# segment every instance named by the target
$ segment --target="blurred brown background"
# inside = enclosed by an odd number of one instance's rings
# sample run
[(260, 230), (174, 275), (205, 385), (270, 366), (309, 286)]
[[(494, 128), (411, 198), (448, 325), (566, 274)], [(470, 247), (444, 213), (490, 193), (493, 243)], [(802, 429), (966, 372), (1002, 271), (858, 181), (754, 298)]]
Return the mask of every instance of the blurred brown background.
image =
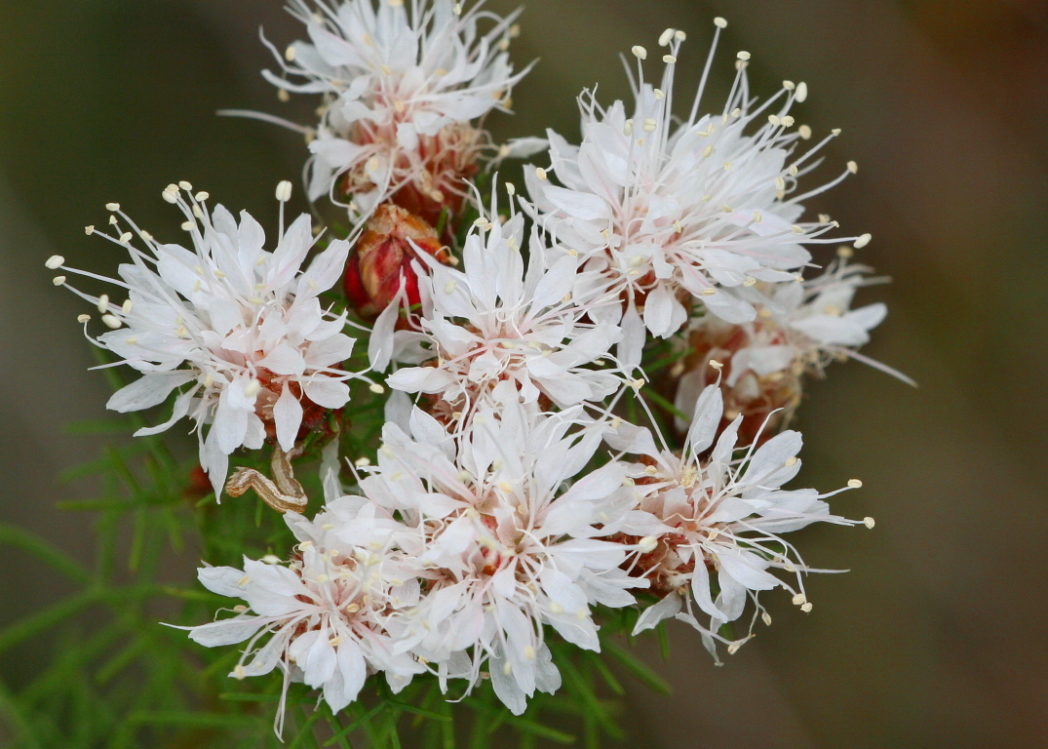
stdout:
[[(1045, 245), (1048, 10), (1039, 2), (1016, 0), (529, 0), (515, 52), (516, 61), (542, 60), (515, 93), (518, 116), (491, 120), (501, 137), (538, 133), (548, 124), (575, 138), (575, 93), (598, 79), (605, 102), (626, 92), (616, 55), (638, 42), (652, 47), (666, 25), (690, 32), (680, 67), (684, 84), (696, 80), (716, 14), (730, 21), (716, 71), (724, 82), (736, 49), (751, 50), (755, 90), (771, 93), (782, 78), (807, 81), (812, 94), (800, 113), (818, 131), (845, 129), (828, 154), (835, 167), (856, 158), (860, 174), (811, 207), (832, 213), (849, 233), (872, 232), (875, 240), (860, 256), (895, 280), (879, 292), (892, 311), (866, 352), (911, 374), (921, 385), (916, 391), (858, 364), (836, 367), (802, 410), (807, 480), (825, 489), (862, 476), (866, 489), (840, 497), (837, 510), (852, 517), (877, 516), (875, 532), (830, 528), (807, 531), (800, 546), (815, 565), (851, 567), (851, 574), (812, 579), (813, 614), (802, 616), (782, 594), (767, 596), (776, 624), (718, 670), (688, 629), (673, 627), (671, 662), (651, 661), (676, 684), (676, 697), (664, 700), (637, 687), (631, 703), (634, 747), (1028, 747), (1048, 743), (1044, 590), (1046, 516), (1042, 455), (1046, 412)], [(271, 63), (256, 36), (260, 24), (280, 47), (300, 33), (275, 0), (5, 0), (0, 7), (0, 299), (2, 519), (32, 528), (86, 558), (93, 542), (83, 519), (54, 510), (56, 500), (88, 493), (90, 486), (58, 486), (56, 472), (98, 454), (95, 440), (60, 434), (69, 419), (101, 417), (107, 391), (73, 320), (82, 307), (52, 287), (42, 260), (59, 251), (76, 265), (110, 273), (117, 257), (80, 227), (104, 220), (103, 203), (116, 199), (159, 235), (177, 230), (159, 191), (170, 181), (184, 178), (269, 223), (278, 179), (297, 179), (304, 152), (299, 136), (263, 124), (214, 117), (220, 107), (254, 108), (308, 121), (309, 103), (280, 104), (257, 70)], [(18, 554), (0, 564), (0, 626), (64, 593), (61, 582)], [(497, 11), (515, 7), (515, 0), (491, 0)], [(33, 650), (13, 670), (32, 670)]]

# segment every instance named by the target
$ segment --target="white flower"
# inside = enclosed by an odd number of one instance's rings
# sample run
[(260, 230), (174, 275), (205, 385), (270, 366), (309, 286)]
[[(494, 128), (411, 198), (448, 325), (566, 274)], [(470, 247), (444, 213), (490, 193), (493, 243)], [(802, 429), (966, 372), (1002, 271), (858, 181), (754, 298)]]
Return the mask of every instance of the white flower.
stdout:
[(334, 197), (351, 193), (354, 207), (367, 214), (387, 196), (406, 188), (412, 195), (400, 204), (425, 216), (415, 203), (441, 203), (464, 194), (463, 179), (473, 175), (477, 155), (491, 148), (487, 133), (470, 124), (494, 109), (509, 111), (511, 88), (525, 73), (513, 73), (507, 54), (513, 16), (503, 19), (476, 6), (463, 11), (460, 4), (449, 0), (404, 3), (385, 0), (349, 0), (338, 2), (291, 0), (290, 12), (306, 25), (310, 41), (295, 41), (283, 56), (274, 51), (284, 76), (265, 73), (268, 79), (285, 91), (323, 94), (322, 120), (310, 145), (312, 155), (308, 190), (311, 200), (329, 193)]
[[(201, 463), (220, 498), (230, 454), (241, 445), (257, 450), (269, 432), (286, 452), (293, 448), (303, 421), (345, 405), (350, 395), (341, 363), (351, 355), (354, 340), (343, 333), (346, 319), (324, 311), (317, 296), (340, 280), (349, 244), (336, 239), (304, 269), (303, 265), (314, 241), (309, 215), (302, 215), (284, 231), (282, 199), (279, 240), (274, 251), (266, 251), (264, 229), (245, 211), (238, 222), (221, 204), (208, 210), (205, 193), (192, 194), (187, 182), (181, 188), (171, 184), (164, 192), (165, 199), (182, 209), (191, 249), (178, 244), (161, 244), (136, 226), (115, 204), (110, 204), (113, 236), (88, 228), (128, 250), (131, 262), (120, 265), (117, 280), (66, 267), (62, 258), (47, 265), (117, 285), (128, 297), (121, 305), (106, 294), (96, 297), (71, 289), (97, 307), (110, 331), (92, 341), (117, 355), (143, 376), (113, 395), (107, 406), (124, 413), (158, 405), (178, 390), (171, 418), (161, 425), (138, 430), (137, 435), (158, 434), (188, 414), (198, 431)], [(135, 245), (136, 234), (144, 249)]]
[[(411, 560), (387, 550), (397, 522), (374, 507), (347, 497), (312, 521), (291, 513), (284, 517), (300, 541), (290, 562), (244, 560), (243, 570), (231, 567), (204, 567), (199, 570), (200, 583), (215, 593), (245, 601), (247, 605), (235, 607), (236, 616), (188, 628), (192, 640), (209, 648), (248, 642), (231, 676), (238, 679), (262, 675), (278, 667), (284, 674), (284, 688), (276, 720), (277, 734), (281, 732), (288, 681), (302, 682), (323, 691), (323, 698), (336, 713), (356, 699), (369, 673), (383, 672), (393, 692), (398, 692), (425, 669), (409, 655), (395, 651), (400, 636), (395, 612), (418, 602), (419, 587)], [(356, 536), (357, 544), (329, 530), (333, 520)], [(318, 545), (318, 537), (331, 543)]]
[(598, 538), (625, 529), (636, 533), (642, 526), (632, 489), (623, 485), (627, 466), (615, 462), (579, 477), (600, 443), (602, 430), (583, 418), (581, 432), (575, 425), (583, 417), (579, 408), (547, 416), (518, 402), (511, 392), (501, 404), (480, 409), (467, 432), (453, 439), (435, 419), (415, 409), (410, 436), (388, 423), (375, 472), (361, 483), (362, 492), (376, 503), (400, 513), (406, 524), (419, 528), (426, 538), (421, 559), (431, 580), (414, 618), (413, 652), (434, 663), (442, 679), (464, 677), (472, 689), (486, 663), (497, 695), (517, 715), (535, 690), (554, 692), (561, 680), (544, 641), (543, 625), (548, 624), (570, 643), (596, 651), (600, 646), (590, 607), (594, 602), (617, 608), (634, 602), (628, 589), (648, 584), (620, 569), (631, 548)]
[[(695, 407), (693, 422), (680, 455), (657, 449), (648, 430), (624, 430), (610, 436), (612, 444), (647, 456), (649, 465), (640, 470), (647, 495), (639, 505), (671, 529), (656, 535), (634, 573), (646, 575), (662, 600), (643, 611), (633, 632), (647, 630), (671, 615), (688, 622), (700, 632), (707, 647), (716, 658), (716, 642), (725, 640), (718, 630), (743, 615), (748, 599), (755, 603), (750, 632), (758, 615), (771, 622), (758, 597), (759, 591), (782, 587), (793, 594), (793, 601), (806, 612), (812, 609), (804, 591), (803, 574), (817, 570), (807, 566), (794, 546), (781, 535), (816, 522), (874, 527), (871, 517), (857, 522), (831, 514), (825, 499), (845, 489), (822, 494), (813, 489), (788, 490), (782, 488), (800, 469), (801, 434), (792, 430), (781, 433), (757, 448), (751, 446), (740, 459), (734, 456), (739, 416), (715, 440), (722, 417), (723, 406), (720, 388), (713, 384), (704, 390)], [(728, 643), (731, 653), (750, 637), (747, 632)], [(788, 579), (772, 574), (779, 569), (788, 574)], [(852, 479), (847, 488), (859, 487), (862, 483)]]
[(689, 328), (688, 345), (697, 354), (690, 370), (681, 377), (676, 398), (677, 408), (686, 413), (691, 412), (700, 391), (718, 376), (707, 364), (712, 359), (723, 365), (723, 387), (729, 413), (753, 414), (763, 420), (770, 410), (784, 408), (782, 421), (787, 421), (801, 394), (801, 377), (808, 374), (821, 376), (826, 365), (838, 359), (855, 358), (912, 384), (910, 379), (854, 350), (868, 342), (869, 332), (881, 322), (886, 314), (885, 304), (877, 303), (850, 309), (856, 289), (883, 280), (866, 277), (867, 268), (841, 262), (833, 264), (818, 276), (801, 282), (786, 283), (733, 292), (749, 296), (758, 311), (756, 319), (735, 325), (711, 316), (696, 319)]
[(422, 366), (401, 368), (386, 380), (391, 387), (406, 392), (436, 394), (465, 412), (501, 381), (515, 382), (522, 402), (534, 403), (541, 393), (560, 407), (599, 401), (619, 388), (624, 376), (618, 367), (594, 368), (594, 364), (614, 361), (608, 350), (622, 335), (614, 321), (592, 322), (586, 314), (601, 298), (600, 288), (594, 289), (593, 273), (578, 273), (578, 257), (546, 248), (539, 233), (532, 232), (526, 269), (522, 252), (523, 217), (518, 214), (503, 224), (481, 219), (464, 243), (462, 270), (427, 260), (429, 276), (420, 274), (420, 288), (423, 306), (418, 322), (421, 332), (398, 334), (405, 342), (397, 358), (406, 362), (422, 362)]
[(582, 97), (581, 145), (575, 147), (553, 131), (549, 133), (551, 170), (527, 170), (526, 177), (537, 220), (563, 243), (585, 255), (587, 266), (604, 274), (608, 288), (625, 297), (627, 325), (642, 312), (644, 326), (655, 336), (667, 337), (682, 328), (696, 299), (710, 312), (734, 323), (753, 318), (754, 307), (740, 296), (723, 293), (722, 289), (793, 280), (792, 270), (803, 266), (811, 257), (803, 244), (830, 240), (820, 237), (836, 225), (827, 219), (800, 223), (803, 200), (840, 180), (800, 195), (797, 182), (822, 144), (798, 154), (799, 142), (811, 136), (808, 127), (795, 128), (791, 108), (806, 97), (806, 85), (790, 83), (761, 104), (751, 95), (746, 75), (747, 53), (739, 54), (736, 77), (727, 101), (716, 113), (700, 114), (701, 101), (716, 49), (716, 35), (689, 115), (681, 121), (672, 117), (674, 73), (684, 33), (668, 29), (659, 41), (666, 49), (664, 74), (659, 88), (645, 82), (641, 61), (648, 54), (637, 46), (638, 67), (632, 114), (619, 100), (604, 110), (590, 93)]

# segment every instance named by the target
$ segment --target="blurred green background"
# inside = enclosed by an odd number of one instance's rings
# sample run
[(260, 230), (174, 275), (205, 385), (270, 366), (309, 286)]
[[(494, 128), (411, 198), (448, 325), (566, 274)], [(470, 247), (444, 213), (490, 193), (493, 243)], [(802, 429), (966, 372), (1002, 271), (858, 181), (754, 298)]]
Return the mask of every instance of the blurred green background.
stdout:
[[(635, 688), (629, 697), (633, 747), (1029, 747), (1048, 744), (1044, 613), (1046, 515), (1043, 464), (1048, 339), (1043, 305), (1046, 274), (1048, 12), (1044, 3), (1004, 0), (529, 0), (514, 53), (519, 64), (540, 57), (538, 66), (515, 92), (516, 116), (491, 118), (499, 137), (539, 134), (547, 125), (575, 138), (575, 93), (598, 80), (603, 101), (626, 93), (617, 55), (637, 42), (652, 47), (666, 25), (690, 32), (679, 67), (684, 85), (696, 81), (716, 14), (730, 20), (715, 77), (728, 79), (734, 50), (751, 50), (755, 91), (771, 93), (783, 78), (807, 81), (811, 94), (799, 117), (819, 131), (844, 128), (828, 153), (834, 171), (848, 159), (859, 161), (859, 175), (810, 206), (838, 218), (847, 233), (873, 232), (874, 240), (859, 256), (895, 280), (876, 292), (891, 308), (867, 353), (904, 371), (921, 383), (916, 391), (858, 364), (834, 367), (802, 409), (807, 481), (827, 489), (859, 475), (866, 488), (838, 499), (840, 513), (878, 518), (875, 532), (830, 528), (806, 531), (800, 547), (815, 566), (851, 567), (851, 574), (811, 580), (812, 614), (803, 616), (781, 595), (766, 596), (776, 623), (717, 669), (686, 627), (671, 627), (672, 659), (662, 664), (652, 647), (649, 660), (677, 686), (673, 699)], [(253, 108), (308, 122), (309, 102), (282, 104), (257, 72), (271, 63), (257, 36), (261, 25), (280, 48), (301, 33), (276, 0), (3, 0), (0, 7), (0, 303), (2, 520), (29, 527), (86, 560), (93, 542), (84, 518), (55, 510), (55, 501), (90, 494), (89, 485), (59, 486), (58, 471), (97, 456), (98, 440), (61, 434), (71, 419), (102, 417), (107, 390), (74, 321), (82, 305), (52, 288), (42, 260), (58, 251), (78, 266), (111, 273), (118, 257), (80, 227), (105, 220), (104, 202), (116, 200), (160, 237), (178, 230), (159, 192), (170, 181), (187, 178), (230, 206), (247, 208), (267, 225), (274, 217), (273, 187), (280, 178), (297, 180), (305, 150), (300, 137), (265, 124), (214, 117), (222, 107)], [(23, 555), (5, 553), (0, 566), (0, 627), (64, 595), (63, 581)], [(2, 661), (4, 680), (15, 687), (47, 653), (48, 641), (32, 640)], [(191, 552), (171, 561), (171, 579), (189, 580), (198, 560)], [(491, 0), (490, 7), (504, 12), (516, 1)]]

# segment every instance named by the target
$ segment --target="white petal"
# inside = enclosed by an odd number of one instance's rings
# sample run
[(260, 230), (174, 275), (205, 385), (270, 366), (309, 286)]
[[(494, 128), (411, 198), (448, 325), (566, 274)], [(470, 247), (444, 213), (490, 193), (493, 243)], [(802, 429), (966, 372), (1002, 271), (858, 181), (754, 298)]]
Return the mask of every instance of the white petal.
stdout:
[(317, 376), (306, 381), (304, 388), (305, 395), (314, 403), (325, 408), (333, 409), (342, 408), (348, 401), (350, 396), (348, 385), (331, 377)]
[(194, 627), (189, 630), (189, 638), (206, 647), (226, 646), (242, 642), (255, 634), (264, 623), (259, 617), (236, 618), (218, 621)]
[(281, 394), (273, 408), (273, 413), (276, 430), (277, 439), (282, 450), (289, 452), (293, 449), (302, 422), (303, 408), (300, 402), (292, 393), (286, 383)]
[(672, 593), (667, 595), (660, 601), (644, 610), (638, 618), (631, 635), (635, 636), (644, 631), (655, 627), (663, 620), (677, 614), (681, 609), (681, 599), (679, 595)]
[(195, 378), (192, 372), (152, 373), (144, 375), (137, 380), (123, 387), (112, 395), (105, 406), (109, 409), (123, 413), (148, 408), (162, 403), (169, 395), (173, 389)]

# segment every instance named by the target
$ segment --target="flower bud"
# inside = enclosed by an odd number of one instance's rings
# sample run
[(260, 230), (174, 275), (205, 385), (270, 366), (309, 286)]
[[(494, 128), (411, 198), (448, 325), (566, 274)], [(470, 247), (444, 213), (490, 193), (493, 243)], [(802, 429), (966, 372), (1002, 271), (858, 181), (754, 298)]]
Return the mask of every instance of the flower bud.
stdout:
[(351, 305), (365, 318), (375, 318), (392, 301), (403, 283), (408, 307), (419, 302), (418, 278), (411, 264), (419, 252), (425, 252), (446, 263), (448, 255), (433, 227), (417, 216), (398, 206), (387, 203), (379, 206), (368, 222), (348, 261), (344, 278), (344, 290)]

